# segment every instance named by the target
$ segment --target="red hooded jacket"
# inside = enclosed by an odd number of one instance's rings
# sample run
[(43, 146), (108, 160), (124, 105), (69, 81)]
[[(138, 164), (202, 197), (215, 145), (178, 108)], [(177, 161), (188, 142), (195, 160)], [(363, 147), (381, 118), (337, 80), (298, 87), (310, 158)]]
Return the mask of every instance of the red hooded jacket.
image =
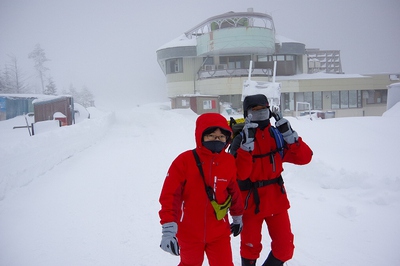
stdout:
[[(159, 200), (162, 209), (159, 211), (160, 223), (175, 222), (178, 224), (178, 231), (177, 235), (178, 239), (183, 239), (191, 241), (203, 241), (207, 242), (224, 235), (230, 235), (230, 230), (229, 221), (227, 216), (221, 220), (217, 220), (214, 210), (206, 193), (204, 182), (196, 163), (192, 150), (188, 150), (180, 154), (172, 163), (166, 176)], [(197, 120), (195, 132), (196, 147), (196, 151), (200, 158), (202, 165), (206, 184), (214, 189), (216, 201), (220, 204), (224, 203), (229, 195), (233, 196), (230, 211), (231, 216), (243, 215), (243, 203), (238, 185), (236, 181), (236, 166), (234, 157), (230, 154), (223, 151), (219, 153), (213, 153), (202, 145), (202, 135), (205, 130), (211, 127), (218, 127), (230, 132), (232, 132), (225, 118), (219, 114), (213, 113), (202, 114)]]
[[(313, 152), (307, 144), (299, 137), (297, 142), (292, 144), (285, 143), (283, 159), (277, 151), (272, 156), (267, 156), (260, 158), (254, 158), (253, 155), (265, 154), (271, 151), (275, 151), (277, 147), (274, 137), (270, 134), (269, 129), (271, 126), (270, 124), (263, 130), (257, 128), (255, 138), (254, 150), (250, 153), (240, 148), (237, 151), (237, 155), (236, 160), (239, 180), (245, 180), (249, 177), (252, 182), (266, 180), (270, 180), (279, 177), (283, 170), (283, 163), (286, 162), (301, 165), (307, 164), (311, 161)], [(258, 188), (258, 192), (260, 199), (260, 214), (267, 216), (280, 213), (290, 208), (290, 205), (286, 193), (282, 193), (281, 186), (277, 184), (273, 184)], [(254, 213), (255, 207), (254, 197), (249, 195), (250, 191), (242, 191), (242, 198), (246, 200), (245, 209)]]

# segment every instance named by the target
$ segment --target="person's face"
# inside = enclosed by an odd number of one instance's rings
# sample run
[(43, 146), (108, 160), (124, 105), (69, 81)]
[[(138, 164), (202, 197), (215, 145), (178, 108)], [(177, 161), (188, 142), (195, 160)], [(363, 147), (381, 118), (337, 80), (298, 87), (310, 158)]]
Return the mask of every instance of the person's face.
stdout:
[(218, 140), (222, 142), (226, 142), (226, 137), (221, 131), (218, 127), (214, 132), (210, 133), (211, 134), (204, 135), (203, 140), (203, 141), (208, 142), (206, 141), (211, 141)]
[(268, 108), (265, 106), (256, 106), (250, 109), (253, 111), (256, 111)]

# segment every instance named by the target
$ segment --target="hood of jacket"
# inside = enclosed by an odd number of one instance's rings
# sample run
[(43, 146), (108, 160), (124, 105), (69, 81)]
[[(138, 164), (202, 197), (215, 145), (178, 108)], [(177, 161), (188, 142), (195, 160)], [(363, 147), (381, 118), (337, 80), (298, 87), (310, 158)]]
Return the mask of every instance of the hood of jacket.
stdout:
[[(232, 135), (232, 131), (228, 124), (228, 122), (225, 117), (217, 113), (206, 113), (199, 116), (196, 121), (195, 136), (196, 146), (199, 147), (203, 147), (202, 142), (202, 136), (204, 131), (210, 128), (220, 128), (222, 132), (223, 131), (229, 132), (230, 135)], [(228, 146), (229, 142), (227, 139), (227, 144)]]

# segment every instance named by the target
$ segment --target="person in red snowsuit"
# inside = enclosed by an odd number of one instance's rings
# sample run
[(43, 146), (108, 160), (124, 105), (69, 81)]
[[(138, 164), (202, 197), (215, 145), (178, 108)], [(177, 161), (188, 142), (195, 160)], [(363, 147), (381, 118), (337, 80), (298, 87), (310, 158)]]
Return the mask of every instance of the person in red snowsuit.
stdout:
[[(294, 237), (292, 233), (288, 211), (290, 206), (281, 174), (284, 162), (302, 165), (309, 163), (312, 157), (312, 151), (309, 147), (290, 126), (289, 122), (278, 113), (272, 113), (269, 107), (267, 96), (261, 95), (246, 96), (243, 103), (244, 116), (246, 120), (242, 133), (236, 136), (232, 143), (230, 151), (236, 158), (238, 181), (245, 207), (243, 218), (243, 229), (241, 233), (241, 239), (240, 252), (242, 260), (242, 266), (255, 265), (262, 249), (262, 224), (266, 223), (271, 240), (271, 251), (262, 266), (281, 266), (286, 261), (292, 258), (294, 250)], [(276, 122), (277, 133), (282, 135), (283, 148), (279, 150), (271, 127), (270, 118), (274, 115)]]
[[(242, 227), (242, 216), (244, 209), (240, 191), (236, 179), (236, 166), (234, 157), (225, 151), (230, 142), (232, 133), (227, 121), (222, 115), (215, 113), (207, 113), (199, 116), (196, 122), (195, 136), (196, 146), (195, 150), (188, 150), (178, 155), (172, 163), (169, 169), (163, 185), (159, 200), (161, 207), (159, 214), (162, 227), (162, 239), (160, 247), (164, 250), (174, 255), (180, 255), (180, 265), (184, 266), (188, 265), (201, 266), (204, 259), (204, 253), (206, 254), (210, 265), (221, 266), (232, 266), (233, 262), (230, 238), (231, 232), (235, 236), (239, 235)], [(233, 221), (230, 225), (227, 211), (230, 204), (229, 212)], [(217, 205), (218, 214), (222, 214), (219, 218), (212, 204)], [(197, 154), (200, 164), (197, 163), (193, 151)]]

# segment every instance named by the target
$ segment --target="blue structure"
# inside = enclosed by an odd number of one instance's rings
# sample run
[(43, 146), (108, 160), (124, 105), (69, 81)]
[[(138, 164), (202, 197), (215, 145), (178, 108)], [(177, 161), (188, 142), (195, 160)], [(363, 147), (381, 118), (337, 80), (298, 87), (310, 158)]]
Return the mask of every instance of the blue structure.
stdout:
[(33, 106), (32, 102), (38, 97), (25, 95), (9, 94), (0, 94), (0, 121), (10, 119), (20, 115), (23, 115), (33, 111)]

